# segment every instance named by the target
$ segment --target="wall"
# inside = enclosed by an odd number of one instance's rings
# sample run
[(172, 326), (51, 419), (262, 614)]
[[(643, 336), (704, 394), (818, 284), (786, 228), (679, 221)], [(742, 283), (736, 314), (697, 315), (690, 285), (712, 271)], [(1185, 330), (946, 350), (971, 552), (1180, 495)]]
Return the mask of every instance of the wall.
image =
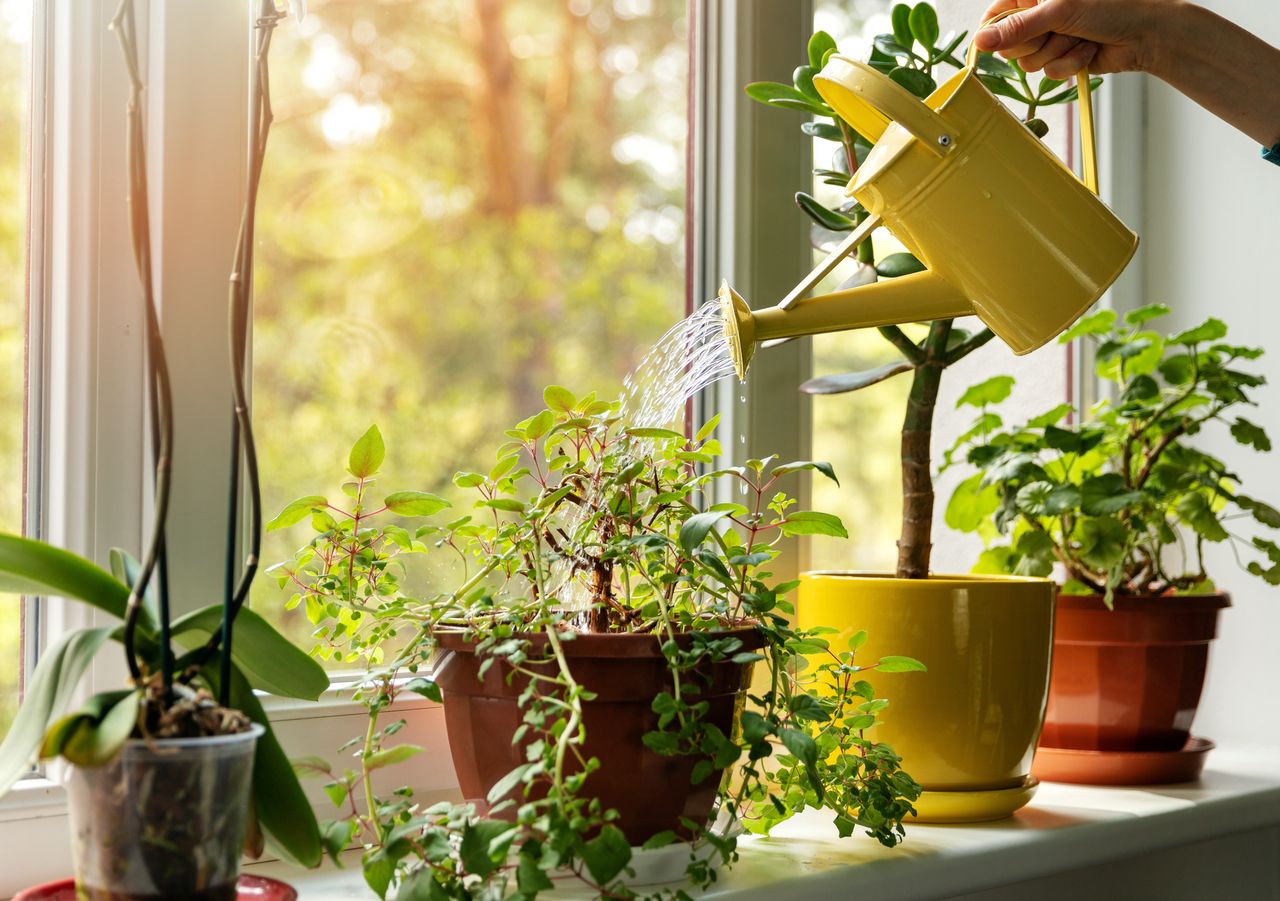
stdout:
[[(1175, 312), (1170, 327), (1184, 327), (1212, 314), (1226, 321), (1237, 341), (1264, 345), (1270, 354), (1258, 363), (1272, 384), (1254, 394), (1260, 408), (1245, 415), (1267, 428), (1280, 447), (1280, 221), (1280, 169), (1260, 160), (1258, 145), (1160, 82), (1148, 84), (1142, 259), (1148, 299), (1168, 304)], [(1212, 652), (1209, 680), (1195, 731), (1221, 742), (1280, 744), (1280, 657), (1275, 644), (1280, 632), (1280, 591), (1238, 570), (1228, 547), (1217, 547), (1209, 560), (1216, 583), (1232, 593), (1235, 606), (1223, 614), (1220, 637)], [(1263, 456), (1237, 446), (1224, 430), (1205, 437), (1204, 447), (1222, 456), (1241, 476), (1250, 493), (1280, 504), (1276, 455)], [(1280, 6), (1271, 0), (1207, 0), (1203, 4), (1280, 46)]]

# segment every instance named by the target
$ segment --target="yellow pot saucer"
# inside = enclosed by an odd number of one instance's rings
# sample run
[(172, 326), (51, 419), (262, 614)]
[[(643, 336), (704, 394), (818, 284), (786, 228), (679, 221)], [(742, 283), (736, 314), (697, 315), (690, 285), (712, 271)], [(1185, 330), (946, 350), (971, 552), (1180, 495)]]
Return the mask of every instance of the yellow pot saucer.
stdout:
[(1006, 818), (1027, 804), (1034, 795), (1039, 785), (1039, 780), (1029, 776), (1022, 785), (1004, 789), (976, 791), (924, 791), (914, 805), (917, 811), (916, 818), (908, 818), (908, 823), (943, 824), (978, 823)]

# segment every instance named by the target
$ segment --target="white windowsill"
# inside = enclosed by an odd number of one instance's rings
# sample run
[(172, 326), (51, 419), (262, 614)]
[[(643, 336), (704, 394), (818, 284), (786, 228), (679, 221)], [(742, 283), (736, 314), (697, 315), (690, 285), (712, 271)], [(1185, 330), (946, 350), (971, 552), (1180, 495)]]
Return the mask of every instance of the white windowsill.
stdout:
[[(909, 826), (907, 841), (898, 849), (886, 850), (867, 837), (839, 841), (825, 816), (809, 814), (792, 821), (768, 839), (743, 839), (741, 859), (708, 896), (755, 901), (853, 897), (893, 899), (945, 898), (1121, 860), (1221, 836), (1280, 826), (1280, 749), (1219, 749), (1212, 753), (1203, 782), (1193, 785), (1143, 788), (1104, 788), (1045, 783), (1029, 806), (1010, 820), (973, 826)], [(371, 897), (360, 875), (358, 853), (347, 854), (346, 869), (300, 873), (276, 862), (250, 866), (249, 871), (283, 879), (298, 888), (302, 901), (328, 901)], [(563, 891), (553, 897), (585, 897), (582, 893)]]

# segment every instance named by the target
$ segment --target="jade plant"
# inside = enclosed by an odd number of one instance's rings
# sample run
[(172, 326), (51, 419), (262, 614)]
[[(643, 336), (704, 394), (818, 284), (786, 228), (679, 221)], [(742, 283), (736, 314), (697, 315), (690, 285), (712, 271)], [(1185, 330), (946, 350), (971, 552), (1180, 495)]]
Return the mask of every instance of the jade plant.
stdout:
[(1110, 605), (1115, 594), (1150, 596), (1214, 592), (1203, 558), (1207, 544), (1230, 543), (1249, 572), (1274, 585), (1280, 583), (1280, 545), (1266, 534), (1242, 535), (1242, 520), (1267, 530), (1280, 528), (1280, 510), (1241, 491), (1240, 479), (1221, 459), (1196, 446), (1195, 439), (1209, 426), (1225, 427), (1237, 442), (1258, 452), (1270, 452), (1271, 441), (1263, 428), (1240, 413), (1254, 403), (1250, 393), (1266, 381), (1248, 365), (1262, 356), (1262, 349), (1227, 342), (1228, 327), (1216, 318), (1167, 336), (1152, 326), (1170, 310), (1154, 304), (1124, 314), (1105, 309), (1083, 319), (1059, 339), (1064, 342), (1080, 338), (1095, 344), (1096, 373), (1111, 390), (1086, 412), (1066, 402), (1020, 424), (1007, 426), (993, 407), (1009, 395), (1014, 379), (1001, 375), (971, 388), (959, 402), (979, 409), (978, 418), (947, 455), (948, 463), (966, 461), (979, 469), (956, 488), (945, 513), (950, 526), (983, 535), (989, 542), (976, 571), (1046, 576), (1057, 569), (1068, 594), (1102, 594)]
[[(633, 852), (618, 816), (594, 792), (611, 760), (592, 757), (585, 721), (594, 695), (576, 679), (573, 643), (598, 634), (647, 638), (666, 669), (665, 688), (655, 694), (643, 743), (650, 753), (687, 767), (689, 782), (710, 787), (706, 817), (683, 818), (644, 840), (649, 849), (685, 840), (692, 886), (710, 885), (720, 864), (735, 861), (739, 831), (762, 832), (810, 807), (827, 811), (842, 837), (861, 828), (888, 847), (897, 844), (920, 790), (891, 750), (868, 735), (887, 702), (877, 697), (867, 675), (924, 669), (910, 657), (858, 658), (865, 634), (833, 647), (825, 629), (799, 630), (791, 624), (793, 582), (779, 582), (769, 572), (784, 536), (846, 534), (837, 516), (799, 509), (777, 486), (786, 473), (809, 469), (836, 478), (827, 463), (750, 460), (740, 467), (716, 469), (715, 419), (691, 437), (666, 429), (626, 427), (615, 404), (554, 387), (545, 391), (546, 408), (511, 429), (492, 466), (454, 476), (455, 485), (476, 495), (472, 508), (442, 523), (417, 520), (443, 511), (446, 501), (422, 491), (373, 492), (372, 484), (383, 457), (382, 437), (373, 428), (352, 447), (343, 498), (307, 497), (289, 504), (269, 526), (282, 529), (308, 520), (314, 536), (273, 573), (317, 626), (318, 653), (369, 663), (357, 694), (368, 709), (368, 728), (351, 743), (352, 763), (336, 769), (319, 757), (299, 765), (322, 776), (339, 815), (324, 828), (329, 851), (361, 844), (366, 881), (381, 897), (398, 885), (397, 897), (534, 898), (560, 874), (609, 899), (636, 896), (626, 885)], [(374, 787), (373, 773), (422, 750), (394, 740), (404, 721), (381, 722), (399, 692), (442, 700), (429, 663), (439, 650), (462, 645), (478, 656), (480, 675), (493, 667), (522, 688), (516, 734), (488, 736), (523, 748), (523, 762), (491, 786), (486, 804), (417, 804), (409, 787), (383, 793)], [(718, 666), (762, 670), (719, 725), (706, 692), (709, 671)], [(455, 560), (452, 587), (410, 592), (415, 554)], [(737, 502), (711, 504), (713, 485), (731, 482)]]
[[(862, 390), (908, 372), (912, 380), (901, 436), (903, 514), (896, 573), (899, 578), (925, 578), (930, 572), (934, 494), (931, 440), (937, 398), (944, 371), (993, 339), (989, 328), (968, 332), (949, 319), (932, 322), (921, 339), (896, 326), (881, 327), (878, 332), (900, 353), (901, 359), (876, 369), (811, 379), (801, 387), (807, 394), (828, 395)], [(874, 143), (845, 123), (815, 90), (813, 78), (837, 50), (836, 40), (821, 30), (810, 37), (807, 60), (795, 69), (792, 84), (761, 82), (748, 85), (746, 93), (761, 104), (802, 112), (813, 119), (800, 124), (804, 134), (815, 139), (820, 150), (835, 142), (830, 165), (814, 168), (814, 175), (828, 185), (846, 188)], [(913, 6), (899, 3), (892, 8), (892, 33), (877, 36), (866, 62), (919, 98), (928, 97), (936, 88), (939, 68), (964, 66), (956, 54), (966, 36), (964, 32), (942, 37), (934, 7), (924, 1)], [(1078, 88), (1044, 76), (1034, 80), (1017, 65), (984, 52), (977, 57), (978, 78), (994, 93), (1021, 106), (1025, 125), (1041, 139), (1048, 133), (1048, 124), (1036, 114), (1044, 108), (1075, 101)], [(852, 197), (832, 207), (807, 192), (796, 192), (796, 203), (811, 220), (815, 248), (826, 251), (841, 235), (855, 229), (869, 213)], [(925, 268), (912, 254), (901, 252), (877, 256), (871, 239), (857, 247), (858, 268), (848, 283), (907, 275)]]
[[(111, 22), (129, 74), (127, 181), (132, 242), (143, 302), (154, 502), (151, 532), (141, 562), (120, 548), (110, 551), (110, 572), (66, 550), (30, 538), (0, 533), (0, 593), (77, 598), (119, 623), (63, 633), (44, 650), (25, 688), (23, 703), (0, 747), (0, 794), (9, 790), (37, 759), (58, 758), (82, 768), (101, 767), (113, 761), (127, 741), (202, 737), (249, 731), (254, 721), (266, 729), (257, 743), (252, 782), (253, 814), (246, 849), (260, 854), (265, 841), (276, 855), (305, 866), (317, 865), (322, 855), (318, 824), (292, 767), (275, 738), (256, 691), (314, 701), (329, 685), (323, 668), (282, 636), (261, 616), (241, 606), (254, 572), (253, 553), (238, 573), (233, 542), (227, 548), (230, 581), (225, 599), (176, 618), (171, 614), (165, 542), (174, 437), (169, 369), (151, 275), (151, 252), (142, 81), (132, 0), (123, 0)], [(153, 780), (139, 787), (130, 802), (155, 833), (139, 837), (139, 848), (124, 840), (98, 850), (110, 869), (144, 866), (155, 884), (177, 893), (201, 884), (203, 865), (198, 855), (174, 853), (184, 841), (208, 841), (181, 822), (190, 787), (183, 776), (180, 783)], [(96, 693), (76, 709), (68, 709), (96, 653), (112, 642), (120, 644), (130, 677), (128, 687)], [(248, 290), (242, 283), (232, 291), (233, 359), (244, 363)], [(278, 17), (269, 3), (257, 23), (259, 65), (265, 68), (270, 32)], [(243, 381), (237, 377), (241, 439), (252, 470), (251, 428), (243, 408)], [(254, 180), (261, 169), (266, 121), (255, 116), (259, 141), (253, 162)], [(251, 246), (253, 193), (249, 192), (240, 246)], [(112, 785), (106, 803), (117, 804), (122, 785)]]

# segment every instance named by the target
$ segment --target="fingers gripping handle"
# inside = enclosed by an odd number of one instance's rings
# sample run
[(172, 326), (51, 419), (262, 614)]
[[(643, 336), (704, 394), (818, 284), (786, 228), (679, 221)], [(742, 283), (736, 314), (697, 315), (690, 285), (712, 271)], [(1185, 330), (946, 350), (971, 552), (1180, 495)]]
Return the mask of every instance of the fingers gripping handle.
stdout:
[[(1095, 131), (1092, 100), (1088, 68), (1083, 66), (1076, 75), (1078, 100), (1077, 105), (1080, 123), (1080, 133), (1083, 177), (1081, 182), (1097, 196), (1099, 187)], [(984, 22), (978, 30), (986, 27), (1024, 10), (1021, 7), (1002, 11)], [(976, 41), (971, 40), (967, 51), (966, 65), (969, 70), (976, 70), (978, 51)]]

